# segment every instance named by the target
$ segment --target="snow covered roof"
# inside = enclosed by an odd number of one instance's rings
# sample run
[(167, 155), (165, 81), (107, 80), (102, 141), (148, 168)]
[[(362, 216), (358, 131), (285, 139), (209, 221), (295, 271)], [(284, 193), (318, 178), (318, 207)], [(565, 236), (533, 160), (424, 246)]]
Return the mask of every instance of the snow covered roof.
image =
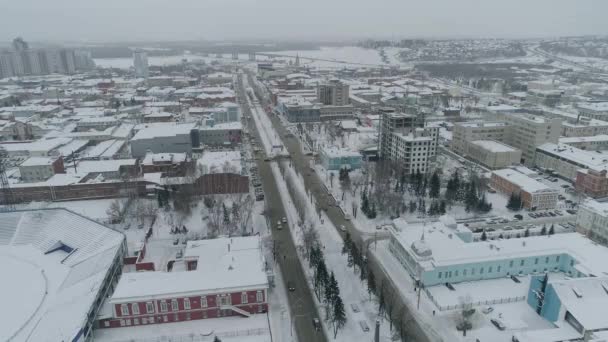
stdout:
[(263, 289), (268, 287), (268, 280), (264, 269), (265, 264), (261, 249), (261, 242), (258, 236), (247, 237), (221, 238), (206, 240), (188, 241), (184, 255), (184, 260), (198, 260), (196, 270), (190, 271), (124, 273), (113, 294), (110, 303), (120, 303), (158, 298), (219, 293), (219, 292), (236, 291), (252, 289)]
[(73, 140), (70, 138), (55, 138), (53, 139), (41, 139), (33, 142), (19, 143), (6, 143), (1, 145), (8, 152), (16, 152), (20, 151), (35, 152), (47, 152), (59, 147), (67, 144)]
[(142, 164), (147, 165), (151, 165), (157, 163), (180, 163), (186, 161), (187, 157), (186, 153), (153, 153), (149, 152), (151, 153), (147, 153), (142, 161)]
[(477, 141), (472, 141), (471, 143), (480, 147), (486, 150), (497, 153), (502, 152), (514, 152), (518, 150), (514, 148), (505, 144), (492, 140), (475, 140)]
[(508, 168), (494, 171), (492, 173), (514, 184), (523, 190), (530, 193), (549, 192), (557, 192), (557, 191), (546, 185), (513, 169)]
[(608, 102), (597, 102), (593, 103), (578, 103), (577, 106), (578, 108), (583, 109), (589, 111), (601, 112), (605, 112), (608, 111)]
[(173, 136), (190, 134), (190, 131), (196, 127), (196, 123), (181, 124), (169, 123), (163, 124), (151, 125), (147, 127), (142, 129), (134, 135), (131, 140), (135, 140), (152, 139), (159, 137), (169, 137)]
[(222, 173), (227, 172), (240, 174), (242, 172), (241, 161), (241, 155), (239, 151), (219, 151), (215, 152), (207, 151), (197, 160), (197, 165), (200, 165), (203, 174), (216, 173)]
[[(114, 160), (87, 161), (81, 161), (77, 163), (77, 173), (81, 175), (85, 175), (89, 173), (98, 172), (118, 172), (121, 166), (132, 166), (136, 164), (137, 159), (118, 159)], [(67, 173), (75, 173), (73, 168), (69, 168)]]
[(41, 209), (0, 213), (0, 271), (4, 275), (0, 295), (0, 300), (9, 310), (3, 310), (0, 314), (0, 341), (71, 341), (76, 338), (88, 318), (89, 313), (96, 300), (104, 279), (125, 240), (123, 235), (89, 219), (64, 209)]
[(567, 279), (552, 281), (550, 283), (558, 296), (561, 303), (576, 319), (583, 326), (585, 330), (603, 330), (608, 328), (608, 315), (605, 314), (605, 309), (608, 305), (608, 277), (598, 277)]
[(52, 165), (54, 161), (55, 162), (56, 158), (42, 157), (31, 157), (27, 159), (19, 166), (27, 167), (25, 166), (33, 166)]
[(559, 139), (559, 142), (565, 144), (575, 143), (590, 142), (608, 142), (608, 135), (595, 135), (595, 136), (573, 137), (563, 137)]
[(418, 223), (409, 223), (402, 219), (397, 219), (393, 221), (394, 228), (391, 228), (391, 233), (394, 237), (407, 251), (415, 241), (420, 241), (424, 233), (424, 243), (432, 252), (432, 258), (419, 258), (418, 263), (428, 271), (438, 267), (460, 265), (490, 261), (507, 260), (526, 257), (559, 255), (568, 254), (576, 260), (575, 268), (585, 274), (603, 275), (608, 273), (608, 265), (604, 261), (608, 256), (608, 249), (590, 240), (578, 233), (563, 233), (546, 236), (535, 236), (512, 239), (504, 239), (474, 242), (466, 242), (457, 236), (465, 229), (459, 225), (455, 228), (446, 227), (442, 222)]
[(543, 153), (559, 157), (561, 159), (577, 165), (582, 168), (598, 170), (608, 169), (608, 153), (602, 152), (584, 150), (568, 145), (560, 143), (558, 144), (550, 143), (546, 143), (537, 147), (537, 151), (541, 151)]
[(322, 153), (328, 157), (331, 158), (357, 157), (361, 157), (360, 153), (356, 151), (353, 151), (347, 148), (341, 148), (333, 146), (329, 146), (331, 147), (326, 147), (322, 148)]

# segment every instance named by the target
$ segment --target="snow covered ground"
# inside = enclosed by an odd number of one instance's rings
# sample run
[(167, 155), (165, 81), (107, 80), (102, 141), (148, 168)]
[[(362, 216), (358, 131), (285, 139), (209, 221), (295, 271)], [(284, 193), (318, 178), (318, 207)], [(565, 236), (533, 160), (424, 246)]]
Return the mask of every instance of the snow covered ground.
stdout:
[(30, 209), (53, 208), (65, 208), (92, 219), (98, 222), (106, 222), (108, 218), (107, 210), (115, 199), (97, 199), (95, 200), (83, 200), (73, 201), (51, 202), (33, 202), (23, 205), (18, 206), (19, 209)]
[(186, 322), (155, 324), (146, 326), (99, 329), (94, 331), (94, 340), (98, 342), (194, 342), (213, 341), (215, 336), (226, 342), (269, 342), (274, 341), (271, 337), (267, 315), (253, 315), (246, 319), (239, 317), (232, 317), (197, 320)]
[[(347, 257), (341, 253), (343, 243), (341, 237), (324, 213), (320, 218), (316, 215), (311, 203), (306, 201), (307, 221), (314, 224), (319, 234), (319, 240), (323, 242), (325, 261), (329, 272), (333, 271), (338, 282), (342, 298), (346, 309), (347, 321), (346, 325), (338, 334), (336, 341), (360, 341), (364, 335), (371, 339), (376, 320), (381, 319), (381, 337), (384, 342), (390, 340), (390, 333), (388, 329), (388, 323), (381, 317), (377, 316), (377, 305), (374, 300), (370, 300), (365, 283), (361, 282), (358, 275), (353, 272), (347, 265)], [(278, 182), (279, 191), (286, 210), (290, 229), (296, 245), (303, 245), (302, 230), (296, 223), (299, 219), (298, 210), (295, 206), (289, 192), (278, 165), (273, 164), (273, 173)], [(296, 175), (294, 170), (285, 161), (284, 166), (287, 177), (294, 179), (297, 191), (304, 196), (307, 196), (302, 178)], [(323, 321), (325, 310), (323, 304), (316, 302), (328, 337), (333, 337), (332, 329), (327, 322)], [(307, 273), (309, 285), (312, 289), (313, 273), (307, 266), (308, 262), (299, 254), (301, 260)], [(359, 324), (363, 320), (371, 330), (368, 332), (363, 332)], [(360, 312), (354, 312), (351, 306), (354, 304), (359, 308)]]

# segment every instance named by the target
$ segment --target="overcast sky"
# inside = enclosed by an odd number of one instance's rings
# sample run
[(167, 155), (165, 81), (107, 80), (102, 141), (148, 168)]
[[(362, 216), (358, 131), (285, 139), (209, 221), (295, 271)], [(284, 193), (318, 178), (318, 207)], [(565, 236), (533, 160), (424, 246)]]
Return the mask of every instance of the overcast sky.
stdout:
[(410, 37), (525, 37), (594, 34), (608, 34), (608, 0), (343, 0), (0, 0), (0, 40), (7, 41), (19, 35), (30, 41), (48, 40), (55, 41), (77, 40), (90, 41), (180, 40), (199, 39), (246, 39), (253, 38), (272, 39), (293, 38), (306, 40), (377, 37), (395, 38)]

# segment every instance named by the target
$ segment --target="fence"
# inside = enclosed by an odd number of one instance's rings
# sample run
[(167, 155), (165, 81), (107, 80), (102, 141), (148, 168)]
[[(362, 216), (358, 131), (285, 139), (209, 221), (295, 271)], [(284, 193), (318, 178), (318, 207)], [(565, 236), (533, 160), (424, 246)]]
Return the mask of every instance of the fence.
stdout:
[(228, 337), (261, 336), (266, 335), (270, 336), (270, 332), (268, 328), (258, 328), (256, 329), (251, 329), (235, 331), (221, 332), (221, 333), (197, 334), (192, 333), (188, 334), (165, 336), (161, 336), (142, 338), (136, 338), (121, 340), (113, 340), (113, 342), (202, 342), (213, 341), (216, 336), (219, 338)]
[(508, 297), (489, 300), (481, 301), (475, 301), (450, 305), (441, 306), (432, 295), (426, 287), (424, 290), (427, 295), (435, 305), (440, 311), (453, 310), (457, 310), (462, 309), (466, 307), (475, 307), (485, 305), (491, 305), (508, 303), (512, 303), (526, 300), (526, 296), (522, 296)]

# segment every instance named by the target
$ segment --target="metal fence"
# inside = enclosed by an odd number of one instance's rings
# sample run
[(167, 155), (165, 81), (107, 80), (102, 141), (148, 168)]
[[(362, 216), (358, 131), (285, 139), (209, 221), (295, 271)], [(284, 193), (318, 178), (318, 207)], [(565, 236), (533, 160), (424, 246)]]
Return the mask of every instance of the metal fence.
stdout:
[(466, 307), (475, 307), (485, 305), (491, 305), (509, 303), (517, 302), (526, 300), (526, 296), (504, 297), (490, 300), (480, 301), (476, 301), (451, 305), (439, 305), (439, 304), (428, 289), (424, 288), (426, 294), (440, 311), (453, 310), (457, 310), (462, 309)]
[(234, 331), (222, 332), (221, 333), (197, 334), (192, 333), (188, 334), (164, 336), (159, 336), (143, 338), (136, 338), (121, 340), (115, 340), (112, 342), (202, 342), (213, 341), (216, 336), (219, 338), (228, 337), (262, 336), (266, 335), (270, 336), (270, 332), (268, 328), (258, 328), (256, 329), (251, 329)]

